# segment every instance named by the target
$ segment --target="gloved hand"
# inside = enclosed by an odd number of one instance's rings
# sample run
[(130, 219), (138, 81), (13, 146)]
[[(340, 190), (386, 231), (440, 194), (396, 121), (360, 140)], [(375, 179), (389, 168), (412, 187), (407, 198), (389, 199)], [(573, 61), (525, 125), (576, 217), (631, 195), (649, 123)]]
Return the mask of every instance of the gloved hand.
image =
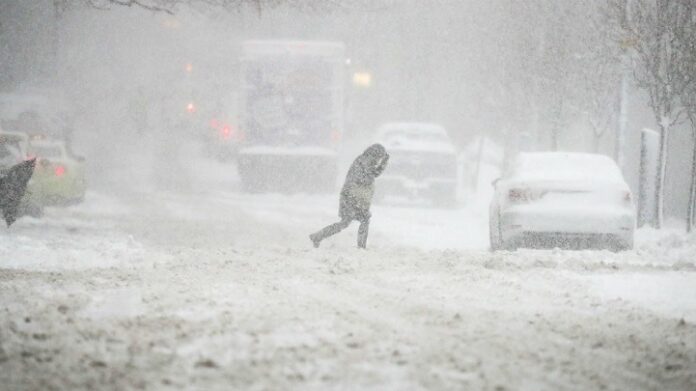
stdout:
[(384, 157), (381, 158), (377, 165), (377, 167), (382, 167), (386, 166), (386, 165), (389, 160), (390, 156), (387, 152)]

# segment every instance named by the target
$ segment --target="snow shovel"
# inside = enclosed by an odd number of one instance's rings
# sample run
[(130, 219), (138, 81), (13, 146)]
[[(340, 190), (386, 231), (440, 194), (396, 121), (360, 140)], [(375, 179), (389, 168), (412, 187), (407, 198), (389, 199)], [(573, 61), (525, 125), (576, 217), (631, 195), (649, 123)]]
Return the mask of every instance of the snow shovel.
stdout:
[(6, 175), (0, 178), (0, 209), (8, 227), (17, 219), (19, 204), (26, 191), (27, 184), (33, 173), (35, 165), (35, 159), (31, 159), (15, 165), (10, 168)]

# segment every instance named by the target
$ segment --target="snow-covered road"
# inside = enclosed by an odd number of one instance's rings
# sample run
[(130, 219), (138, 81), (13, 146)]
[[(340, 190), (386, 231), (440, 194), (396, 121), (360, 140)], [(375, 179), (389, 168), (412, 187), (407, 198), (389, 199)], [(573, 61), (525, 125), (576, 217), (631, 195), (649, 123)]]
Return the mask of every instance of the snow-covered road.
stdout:
[(335, 220), (336, 198), (325, 196), (246, 195), (220, 190), (196, 193), (126, 192), (122, 194), (90, 193), (84, 204), (64, 209), (51, 209), (43, 220), (25, 218), (0, 233), (0, 389), (400, 389), (481, 389), (504, 390), (615, 389), (696, 390), (696, 236), (640, 231), (636, 251), (617, 254), (601, 251), (524, 251), (491, 254), (487, 251), (486, 206), (475, 203), (454, 211), (408, 206), (375, 206), (368, 251), (355, 249), (356, 226), (312, 249), (307, 234)]

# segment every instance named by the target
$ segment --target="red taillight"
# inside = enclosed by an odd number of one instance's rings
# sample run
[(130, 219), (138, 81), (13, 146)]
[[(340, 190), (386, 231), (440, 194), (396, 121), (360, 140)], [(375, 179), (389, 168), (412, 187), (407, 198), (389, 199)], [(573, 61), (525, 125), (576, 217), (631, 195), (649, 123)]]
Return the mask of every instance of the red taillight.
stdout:
[(196, 107), (193, 102), (189, 103), (188, 103), (186, 107), (187, 112), (191, 113), (195, 113), (196, 111)]
[(341, 141), (342, 136), (341, 132), (337, 130), (333, 130), (331, 133), (331, 140), (333, 143), (337, 143)]
[(56, 176), (60, 176), (59, 177), (64, 175), (66, 170), (64, 166), (59, 165), (54, 168), (54, 172)]
[(223, 139), (227, 140), (231, 138), (232, 134), (232, 130), (229, 125), (224, 125), (221, 131), (221, 135)]
[(510, 189), (508, 193), (508, 200), (512, 202), (520, 202), (524, 200), (525, 198), (524, 191), (521, 189)]

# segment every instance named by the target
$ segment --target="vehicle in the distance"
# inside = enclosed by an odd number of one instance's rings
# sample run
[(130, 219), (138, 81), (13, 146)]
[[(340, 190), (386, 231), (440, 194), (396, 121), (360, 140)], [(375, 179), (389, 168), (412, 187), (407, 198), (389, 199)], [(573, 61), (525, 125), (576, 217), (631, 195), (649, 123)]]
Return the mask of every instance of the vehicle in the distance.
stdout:
[(390, 155), (390, 161), (387, 168), (380, 178), (375, 200), (380, 201), (390, 196), (430, 200), (437, 206), (450, 207), (456, 205), (458, 186), (458, 171), (456, 150), (445, 129), (439, 125), (428, 123), (404, 122), (394, 122), (381, 125), (377, 131), (376, 141), (383, 144)]
[(506, 249), (513, 250), (520, 247), (577, 249), (582, 248), (610, 249), (614, 252), (633, 248), (636, 213), (631, 192), (619, 168), (610, 157), (595, 154), (560, 152), (533, 152), (519, 154), (502, 176), (494, 182), (495, 189), (489, 212), (490, 244), (492, 250)]
[(238, 170), (244, 189), (251, 192), (270, 191), (299, 191), (310, 192), (329, 191), (335, 189), (337, 176), (337, 148), (340, 141), (343, 123), (343, 72), (345, 65), (344, 44), (335, 42), (299, 41), (248, 41), (242, 44), (240, 104), (238, 115), (240, 123), (238, 131), (241, 142), (238, 152)]
[(84, 163), (84, 158), (72, 155), (67, 149), (64, 141), (41, 139), (39, 140), (30, 140), (27, 149), (28, 158), (36, 157), (37, 161), (32, 179), (29, 185), (29, 190), (32, 194), (32, 198), (43, 205), (69, 204), (83, 201), (86, 191), (86, 183)]

